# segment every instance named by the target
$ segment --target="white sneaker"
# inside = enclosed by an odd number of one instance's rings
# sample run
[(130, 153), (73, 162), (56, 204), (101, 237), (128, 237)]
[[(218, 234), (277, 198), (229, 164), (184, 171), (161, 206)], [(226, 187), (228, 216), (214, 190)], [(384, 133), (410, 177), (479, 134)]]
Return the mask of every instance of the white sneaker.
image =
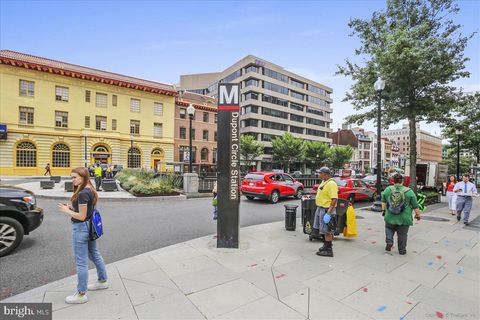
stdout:
[(97, 280), (94, 284), (89, 284), (88, 286), (88, 290), (93, 291), (97, 290), (101, 290), (108, 289), (109, 287), (108, 281), (102, 282), (101, 282)]
[(82, 304), (88, 302), (88, 298), (86, 293), (82, 295), (78, 292), (73, 295), (66, 297), (65, 302), (68, 304)]

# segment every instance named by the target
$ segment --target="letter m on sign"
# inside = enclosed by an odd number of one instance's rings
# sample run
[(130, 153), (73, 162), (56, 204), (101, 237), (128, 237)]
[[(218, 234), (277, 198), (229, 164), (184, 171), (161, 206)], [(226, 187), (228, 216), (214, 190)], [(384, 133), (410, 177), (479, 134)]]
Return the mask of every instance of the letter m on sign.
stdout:
[(239, 84), (219, 84), (218, 93), (219, 91), (218, 110), (239, 110)]

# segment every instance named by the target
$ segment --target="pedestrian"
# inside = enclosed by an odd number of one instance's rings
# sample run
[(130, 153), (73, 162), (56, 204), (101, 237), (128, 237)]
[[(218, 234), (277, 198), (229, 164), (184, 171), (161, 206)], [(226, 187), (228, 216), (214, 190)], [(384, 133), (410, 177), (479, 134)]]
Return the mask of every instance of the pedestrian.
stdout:
[(336, 183), (332, 178), (331, 171), (328, 167), (323, 167), (319, 169), (320, 177), (322, 181), (318, 188), (315, 200), (317, 208), (315, 214), (313, 228), (319, 230), (319, 234), (323, 236), (324, 240), (324, 245), (315, 253), (320, 256), (333, 257), (333, 248), (332, 244), (334, 231), (329, 226), (331, 219), (335, 219), (337, 199), (338, 199), (338, 187)]
[(391, 251), (394, 241), (394, 236), (397, 232), (397, 246), (400, 255), (405, 255), (406, 253), (407, 240), (409, 227), (413, 225), (413, 219), (412, 212), (415, 211), (415, 219), (420, 220), (420, 211), (418, 208), (417, 198), (413, 190), (403, 185), (403, 176), (397, 173), (393, 177), (394, 185), (386, 188), (382, 194), (382, 206), (385, 224), (386, 244), (385, 251)]
[[(59, 211), (71, 217), (72, 227), (72, 246), (75, 259), (77, 275), (77, 289), (76, 293), (70, 296), (66, 297), (66, 303), (71, 304), (80, 304), (88, 301), (87, 290), (99, 290), (108, 288), (107, 274), (105, 264), (102, 256), (98, 250), (96, 240), (90, 240), (89, 231), (90, 224), (93, 211), (98, 201), (98, 195), (90, 181), (88, 170), (82, 167), (72, 169), (71, 174), (72, 183), (74, 187), (74, 192), (71, 198), (71, 206), (65, 203), (59, 203), (58, 206)], [(95, 264), (97, 273), (97, 280), (94, 284), (88, 285), (88, 257)]]
[(107, 167), (106, 172), (106, 178), (108, 179), (112, 179), (113, 177), (113, 169), (114, 169), (113, 165), (111, 165)]
[(215, 180), (213, 190), (212, 189), (213, 196), (212, 204), (213, 208), (213, 220), (217, 220), (218, 216), (218, 200), (217, 195), (218, 197), (217, 188), (217, 183)]
[(457, 196), (456, 207), (457, 221), (461, 221), (462, 210), (464, 214), (463, 220), (465, 225), (469, 225), (469, 216), (471, 211), (472, 205), (472, 197), (478, 195), (476, 187), (473, 183), (469, 181), (470, 175), (464, 173), (462, 181), (456, 183), (453, 190)]
[(45, 167), (45, 171), (44, 176), (48, 174), (50, 176), (51, 176), (50, 165), (48, 162), (47, 165)]
[(448, 205), (451, 215), (456, 215), (456, 202), (457, 196), (455, 192), (453, 191), (454, 187), (457, 182), (455, 175), (451, 175), (447, 183), (446, 193), (448, 201)]
[(96, 191), (100, 191), (100, 188), (102, 180), (102, 175), (103, 171), (101, 165), (100, 167), (99, 163), (96, 163), (94, 169), (94, 173), (95, 185)]

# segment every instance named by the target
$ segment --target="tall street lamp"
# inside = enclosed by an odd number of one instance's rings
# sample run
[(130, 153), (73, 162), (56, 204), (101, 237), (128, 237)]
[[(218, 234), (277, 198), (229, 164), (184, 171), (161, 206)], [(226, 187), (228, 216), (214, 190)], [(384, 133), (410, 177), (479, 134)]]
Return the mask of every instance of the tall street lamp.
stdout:
[(194, 117), (195, 113), (195, 109), (193, 105), (194, 104), (189, 104), (189, 105), (186, 110), (189, 117), (189, 173), (192, 173), (192, 161), (193, 163), (192, 154), (192, 121)]
[(85, 168), (88, 168), (87, 153), (87, 134), (85, 130), (84, 143), (84, 162)]
[(462, 133), (462, 131), (458, 129), (455, 132), (455, 133), (457, 136), (457, 181), (460, 181), (460, 137)]
[(127, 164), (130, 166), (128, 167), (133, 167), (133, 159), (132, 154), (133, 156), (132, 151), (133, 153), (132, 147), (133, 149), (133, 142), (134, 136), (131, 132), (130, 137), (130, 148), (128, 154), (129, 160)]
[(376, 188), (377, 190), (377, 196), (381, 195), (382, 188), (381, 179), (381, 94), (385, 87), (385, 81), (379, 76), (373, 87), (377, 93), (378, 97), (377, 118), (377, 175)]

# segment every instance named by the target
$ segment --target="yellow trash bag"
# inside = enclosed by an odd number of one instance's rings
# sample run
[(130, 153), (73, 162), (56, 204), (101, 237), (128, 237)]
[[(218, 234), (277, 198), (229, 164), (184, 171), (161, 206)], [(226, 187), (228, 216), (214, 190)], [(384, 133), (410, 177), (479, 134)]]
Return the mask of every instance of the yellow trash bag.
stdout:
[(343, 231), (343, 235), (350, 238), (352, 237), (356, 237), (357, 235), (357, 229), (356, 218), (353, 206), (349, 206), (346, 213), (346, 225)]

